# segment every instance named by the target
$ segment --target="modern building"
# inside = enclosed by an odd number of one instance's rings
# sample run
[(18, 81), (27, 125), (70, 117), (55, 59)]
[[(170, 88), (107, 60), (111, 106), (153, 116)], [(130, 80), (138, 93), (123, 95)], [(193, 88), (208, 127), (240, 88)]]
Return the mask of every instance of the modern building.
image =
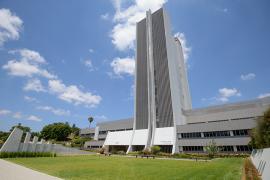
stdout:
[(223, 152), (242, 152), (251, 150), (248, 144), (250, 140), (249, 134), (251, 129), (256, 126), (256, 121), (257, 117), (262, 116), (264, 111), (270, 107), (270, 98), (259, 99), (251, 101), (229, 104), (213, 106), (199, 109), (192, 109), (191, 101), (183, 53), (180, 41), (176, 38), (172, 36), (169, 23), (168, 17), (163, 8), (162, 8), (153, 13), (150, 10), (146, 12), (146, 17), (136, 24), (136, 38), (137, 42), (136, 55), (135, 96), (135, 112), (133, 118), (107, 122), (97, 124), (95, 128), (86, 128), (81, 131), (81, 136), (93, 137), (94, 141), (85, 142), (85, 148), (97, 148), (104, 147), (110, 150), (123, 150), (127, 152), (141, 150), (156, 145), (160, 146), (162, 151), (171, 153), (186, 152), (204, 152), (207, 145), (213, 140), (220, 146)]

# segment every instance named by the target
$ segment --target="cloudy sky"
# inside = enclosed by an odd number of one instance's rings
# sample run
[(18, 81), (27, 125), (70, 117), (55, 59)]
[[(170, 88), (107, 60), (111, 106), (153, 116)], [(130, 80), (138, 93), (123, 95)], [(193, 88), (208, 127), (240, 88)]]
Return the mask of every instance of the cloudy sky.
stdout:
[(133, 113), (134, 68), (135, 64), (134, 55), (135, 25), (137, 21), (143, 18), (147, 9), (155, 10), (164, 6), (170, 17), (172, 28), (172, 34), (178, 37), (181, 41), (184, 49), (192, 98), (193, 107), (197, 108), (220, 104), (260, 98), (270, 95), (270, 58), (269, 44), (270, 40), (270, 13), (269, 9), (270, 5), (268, 0), (255, 1), (233, 0), (204, 1), (198, 0), (137, 0), (133, 1), (121, 0), (80, 1), (74, 0), (42, 1), (0, 0), (0, 130), (9, 130), (12, 125), (19, 123), (29, 126), (35, 131), (39, 130), (46, 124), (59, 121), (73, 123), (82, 128), (88, 126), (87, 117), (91, 115), (98, 122), (131, 117)]

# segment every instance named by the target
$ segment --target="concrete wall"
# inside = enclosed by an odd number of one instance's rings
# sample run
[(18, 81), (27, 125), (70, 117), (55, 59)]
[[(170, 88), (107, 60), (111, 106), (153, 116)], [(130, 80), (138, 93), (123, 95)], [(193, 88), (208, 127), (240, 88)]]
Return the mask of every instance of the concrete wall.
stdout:
[(21, 139), (23, 134), (23, 131), (17, 128), (14, 128), (13, 130), (6, 141), (3, 145), (0, 150), (0, 152), (6, 152), (4, 151), (13, 152), (17, 152), (19, 150), (20, 146)]
[(38, 142), (38, 137), (35, 136), (31, 142), (30, 141), (31, 134), (30, 133), (26, 133), (26, 135), (25, 139), (23, 143), (21, 141), (23, 133), (23, 131), (17, 128), (14, 128), (14, 129), (2, 147), (1, 146), (0, 152), (54, 152), (60, 154), (88, 154), (89, 152), (84, 151), (73, 148), (67, 147), (57, 144), (51, 144), (50, 142), (46, 142), (42, 138), (40, 142)]
[(269, 180), (270, 178), (270, 148), (265, 148), (267, 149), (262, 149), (256, 150), (254, 149), (251, 155), (251, 159), (253, 163), (261, 175), (262, 179), (263, 180)]

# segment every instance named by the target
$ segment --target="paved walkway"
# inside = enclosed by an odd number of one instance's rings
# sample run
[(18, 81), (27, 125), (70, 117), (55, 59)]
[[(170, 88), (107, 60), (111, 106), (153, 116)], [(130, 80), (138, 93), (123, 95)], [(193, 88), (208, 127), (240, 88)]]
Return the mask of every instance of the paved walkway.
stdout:
[(2, 159), (0, 159), (0, 179), (3, 180), (60, 180), (62, 179), (52, 176), (24, 167), (20, 165), (15, 164), (8, 161), (6, 161)]

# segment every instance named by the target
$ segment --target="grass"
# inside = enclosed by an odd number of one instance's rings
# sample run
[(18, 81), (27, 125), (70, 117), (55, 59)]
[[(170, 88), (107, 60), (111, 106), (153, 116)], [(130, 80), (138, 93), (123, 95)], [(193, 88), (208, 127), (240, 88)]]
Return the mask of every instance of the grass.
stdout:
[(18, 158), (8, 159), (9, 161), (55, 176), (65, 179), (134, 179), (138, 180), (147, 179), (181, 179), (185, 180), (190, 179), (201, 179), (206, 180), (220, 179), (237, 180), (241, 179), (241, 174), (243, 159), (239, 158), (230, 158), (216, 159), (210, 162), (201, 162), (178, 160), (141, 159), (121, 157), (108, 157), (92, 155), (88, 155), (86, 156), (76, 156), (48, 158), (47, 157), (39, 158)]

